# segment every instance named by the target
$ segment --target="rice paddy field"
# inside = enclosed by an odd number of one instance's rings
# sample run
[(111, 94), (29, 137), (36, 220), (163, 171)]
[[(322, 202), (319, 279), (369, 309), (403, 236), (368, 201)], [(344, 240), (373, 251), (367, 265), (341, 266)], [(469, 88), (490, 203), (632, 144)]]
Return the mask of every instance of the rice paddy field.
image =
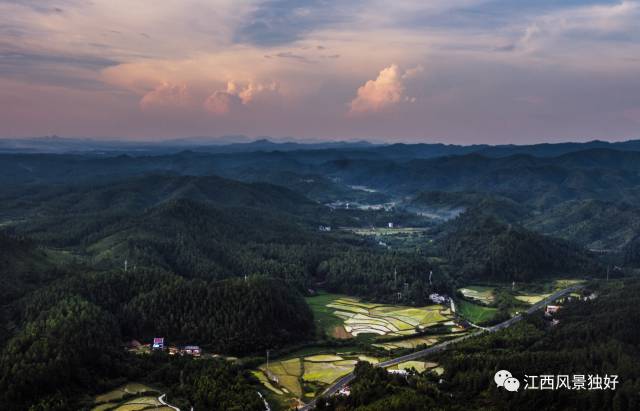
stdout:
[(370, 356), (353, 354), (348, 355), (322, 354), (316, 354), (303, 357), (299, 357), (266, 363), (252, 372), (269, 391), (278, 396), (301, 398), (315, 396), (318, 389), (332, 383), (341, 377), (352, 372), (358, 361), (367, 361), (371, 363), (378, 363), (378, 359)]
[(94, 401), (95, 405), (91, 411), (172, 411), (172, 408), (162, 405), (157, 398), (157, 391), (149, 386), (137, 383), (129, 383), (123, 386), (96, 397)]
[(547, 283), (537, 292), (531, 292), (525, 288), (525, 291), (519, 292), (514, 295), (514, 298), (519, 301), (526, 304), (531, 305), (535, 304), (545, 299), (555, 291), (567, 288), (571, 286), (585, 282), (585, 280), (577, 279), (557, 279)]
[[(355, 298), (334, 294), (321, 294), (306, 298), (316, 317), (316, 325), (326, 333), (338, 338), (353, 338), (364, 334), (372, 346), (389, 351), (400, 349), (413, 349), (423, 345), (430, 346), (464, 331), (453, 322), (454, 317), (448, 307), (434, 305), (416, 308), (406, 306), (371, 303), (367, 303)], [(325, 387), (353, 370), (359, 360), (377, 364), (380, 359), (358, 353), (359, 346), (343, 347), (333, 352), (327, 352), (327, 347), (307, 348), (282, 359), (263, 364), (252, 373), (269, 392), (270, 396), (283, 403), (294, 403), (297, 399), (312, 398)], [(449, 333), (441, 335), (442, 329), (432, 336), (422, 333), (416, 336), (416, 331), (422, 331), (437, 325), (449, 327)], [(438, 368), (430, 363), (412, 362), (405, 367), (421, 370)], [(386, 342), (382, 337), (392, 339)]]
[(486, 305), (489, 305), (493, 303), (495, 299), (495, 288), (491, 287), (479, 286), (467, 286), (458, 290), (463, 294), (465, 298), (479, 302)]
[(324, 327), (325, 331), (337, 338), (349, 338), (364, 334), (374, 334), (382, 336), (410, 336), (429, 327), (445, 323), (453, 319), (450, 310), (439, 305), (434, 305), (422, 307), (412, 307), (370, 303), (366, 303), (354, 298), (330, 294), (325, 294), (307, 299), (316, 316), (319, 326)]
[[(317, 354), (304, 357), (300, 357), (271, 362), (267, 367), (265, 363), (251, 373), (260, 380), (264, 387), (270, 391), (270, 395), (281, 403), (295, 403), (295, 399), (313, 398), (326, 387), (343, 376), (351, 373), (358, 361), (365, 361), (375, 364), (379, 362), (378, 358), (362, 355), (353, 354), (347, 355)], [(444, 371), (436, 362), (419, 361), (409, 361), (387, 368), (391, 371), (414, 369), (419, 372), (430, 370), (440, 376)]]
[(398, 349), (414, 349), (422, 345), (430, 346), (437, 343), (441, 340), (436, 337), (429, 337), (419, 336), (421, 337), (408, 338), (403, 340), (372, 344), (373, 346), (384, 349), (388, 351)]
[(532, 305), (537, 303), (543, 300), (548, 297), (552, 293), (546, 293), (542, 294), (519, 294), (514, 296), (515, 299), (521, 302)]

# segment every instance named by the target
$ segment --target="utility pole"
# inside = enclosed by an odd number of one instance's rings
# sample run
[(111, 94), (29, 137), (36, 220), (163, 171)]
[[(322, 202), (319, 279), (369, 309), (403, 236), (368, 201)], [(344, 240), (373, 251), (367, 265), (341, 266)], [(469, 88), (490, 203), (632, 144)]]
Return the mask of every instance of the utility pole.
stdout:
[(394, 288), (397, 289), (397, 268), (394, 268)]
[(269, 358), (270, 350), (266, 350), (267, 362), (267, 372), (269, 372)]
[(125, 259), (124, 266), (124, 271), (127, 272), (128, 270), (128, 261), (129, 260)]

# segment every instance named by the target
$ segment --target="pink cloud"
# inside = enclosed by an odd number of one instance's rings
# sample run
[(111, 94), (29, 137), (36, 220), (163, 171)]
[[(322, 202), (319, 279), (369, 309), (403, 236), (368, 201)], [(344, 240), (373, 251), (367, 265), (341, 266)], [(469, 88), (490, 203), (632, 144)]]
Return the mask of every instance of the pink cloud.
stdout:
[(140, 107), (144, 110), (167, 107), (184, 107), (188, 105), (190, 100), (190, 96), (186, 84), (177, 85), (167, 82), (163, 82), (150, 91), (145, 94), (140, 101)]
[(243, 86), (239, 86), (236, 82), (228, 80), (226, 90), (219, 90), (214, 92), (207, 98), (203, 104), (204, 109), (209, 112), (216, 115), (225, 115), (232, 111), (233, 107), (242, 105), (247, 106), (259, 98), (271, 94), (278, 94), (279, 90), (278, 84), (274, 82), (264, 84), (262, 83), (249, 82)]
[(204, 109), (209, 112), (216, 115), (225, 115), (229, 113), (234, 100), (238, 98), (236, 96), (224, 91), (216, 91), (207, 98), (203, 104)]
[(370, 112), (378, 112), (402, 102), (407, 102), (412, 103), (416, 101), (415, 97), (405, 96), (406, 85), (404, 81), (415, 77), (419, 74), (424, 71), (423, 66), (418, 66), (408, 69), (402, 74), (397, 64), (393, 64), (380, 71), (376, 79), (367, 81), (365, 84), (358, 88), (356, 97), (351, 101), (349, 114), (358, 114)]

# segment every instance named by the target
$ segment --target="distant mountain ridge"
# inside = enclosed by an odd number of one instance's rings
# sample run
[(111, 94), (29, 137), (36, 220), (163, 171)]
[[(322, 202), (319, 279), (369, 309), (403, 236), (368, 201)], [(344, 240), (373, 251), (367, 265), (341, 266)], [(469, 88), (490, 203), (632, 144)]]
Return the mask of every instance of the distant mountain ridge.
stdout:
[(148, 154), (173, 153), (183, 150), (192, 150), (216, 153), (228, 153), (262, 151), (283, 151), (341, 149), (372, 151), (385, 158), (430, 158), (453, 155), (462, 155), (475, 153), (488, 157), (500, 158), (520, 154), (526, 154), (538, 157), (553, 157), (578, 151), (594, 149), (612, 149), (622, 151), (640, 151), (640, 139), (616, 142), (597, 140), (581, 142), (540, 143), (520, 145), (509, 144), (503, 145), (478, 144), (462, 145), (439, 143), (372, 143), (366, 140), (350, 141), (315, 140), (307, 141), (303, 139), (262, 137), (252, 138), (242, 135), (226, 135), (218, 137), (188, 137), (157, 141), (144, 141), (113, 139), (70, 138), (55, 136), (24, 138), (0, 138), (0, 153), (111, 153)]

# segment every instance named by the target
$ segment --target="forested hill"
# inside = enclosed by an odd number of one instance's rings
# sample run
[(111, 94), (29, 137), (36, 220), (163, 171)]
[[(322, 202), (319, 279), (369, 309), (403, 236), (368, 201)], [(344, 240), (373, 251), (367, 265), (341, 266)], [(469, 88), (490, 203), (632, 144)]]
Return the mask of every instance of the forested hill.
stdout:
[[(14, 319), (24, 325), (6, 343), (0, 354), (0, 400), (3, 409), (23, 410), (41, 401), (49, 405), (37, 409), (79, 409), (75, 406), (62, 407), (59, 402), (72, 404), (87, 393), (96, 393), (105, 383), (127, 375), (139, 375), (146, 368), (157, 369), (161, 358), (144, 358), (137, 360), (135, 355), (125, 353), (121, 346), (124, 340), (134, 338), (147, 342), (153, 337), (164, 336), (168, 343), (201, 345), (211, 352), (230, 354), (250, 354), (305, 340), (313, 335), (314, 324), (311, 312), (299, 294), (279, 281), (259, 278), (218, 282), (188, 281), (170, 274), (139, 272), (119, 272), (82, 274), (59, 281), (34, 293), (14, 305)], [(227, 381), (222, 384), (233, 392), (232, 383)], [(177, 375), (156, 378), (177, 380)], [(208, 363), (213, 371), (218, 366)]]
[(38, 248), (34, 242), (27, 238), (10, 235), (0, 231), (0, 306), (6, 304), (55, 278), (59, 275), (58, 269), (46, 252)]
[(317, 174), (348, 185), (363, 185), (387, 192), (406, 195), (428, 190), (467, 191), (471, 190), (498, 193), (537, 205), (550, 205), (560, 200), (594, 198), (605, 200), (615, 197), (630, 200), (638, 200), (634, 188), (637, 184), (640, 159), (640, 151), (620, 151), (609, 148), (593, 148), (550, 157), (539, 157), (529, 154), (517, 154), (497, 158), (473, 152), (424, 159), (418, 153), (398, 158), (370, 151), (334, 150), (308, 150), (288, 152), (253, 152), (230, 154), (186, 152), (164, 155), (136, 157), (128, 156), (62, 155), (28, 154), (0, 155), (0, 183), (7, 185), (111, 182), (127, 178), (152, 174), (165, 174), (205, 176), (214, 174), (228, 177), (264, 180), (271, 175), (277, 178), (286, 172), (297, 176)]
[(322, 172), (340, 177), (344, 182), (369, 186), (380, 190), (411, 195), (421, 191), (476, 191), (498, 194), (535, 207), (548, 207), (565, 200), (593, 198), (603, 200), (614, 198), (629, 201), (637, 201), (639, 197), (636, 189), (640, 167), (640, 152), (623, 152), (602, 149), (576, 152), (557, 157), (541, 158), (525, 155), (518, 155), (502, 158), (491, 158), (476, 154), (425, 159), (415, 159), (404, 162), (385, 160), (338, 159), (322, 166)]
[(272, 211), (249, 208), (217, 208), (188, 200), (174, 200), (148, 210), (141, 214), (123, 218), (95, 215), (86, 217), (78, 216), (67, 219), (52, 218), (38, 224), (33, 223), (18, 227), (44, 243), (72, 248), (82, 255), (86, 255), (96, 267), (122, 267), (126, 259), (130, 268), (139, 267), (161, 268), (189, 277), (220, 279), (232, 276), (259, 274), (303, 282), (308, 280), (321, 257), (327, 258), (334, 246), (341, 246), (335, 241), (308, 229), (291, 217), (284, 217)]
[(186, 199), (220, 207), (249, 207), (276, 211), (301, 213), (316, 211), (319, 206), (301, 195), (280, 186), (264, 183), (245, 183), (216, 176), (182, 176), (162, 174), (158, 174), (113, 181), (115, 182), (92, 184), (38, 185), (27, 188), (21, 187), (6, 190), (3, 194), (4, 199), (0, 212), (21, 218), (28, 217), (56, 216), (103, 213), (108, 212), (114, 214), (134, 214), (170, 201)]
[(640, 208), (633, 203), (587, 199), (588, 200), (577, 200), (561, 203), (529, 219), (525, 224), (529, 228), (545, 234), (568, 239), (592, 249), (603, 250), (615, 250), (622, 249), (633, 240), (640, 231)]
[(475, 209), (466, 212), (443, 226), (439, 246), (443, 254), (451, 264), (460, 269), (461, 275), (470, 279), (482, 279), (494, 281), (529, 281), (554, 275), (600, 275), (603, 271), (594, 258), (585, 250), (566, 241), (545, 236), (529, 231), (519, 226), (501, 222), (492, 216), (488, 216)]

